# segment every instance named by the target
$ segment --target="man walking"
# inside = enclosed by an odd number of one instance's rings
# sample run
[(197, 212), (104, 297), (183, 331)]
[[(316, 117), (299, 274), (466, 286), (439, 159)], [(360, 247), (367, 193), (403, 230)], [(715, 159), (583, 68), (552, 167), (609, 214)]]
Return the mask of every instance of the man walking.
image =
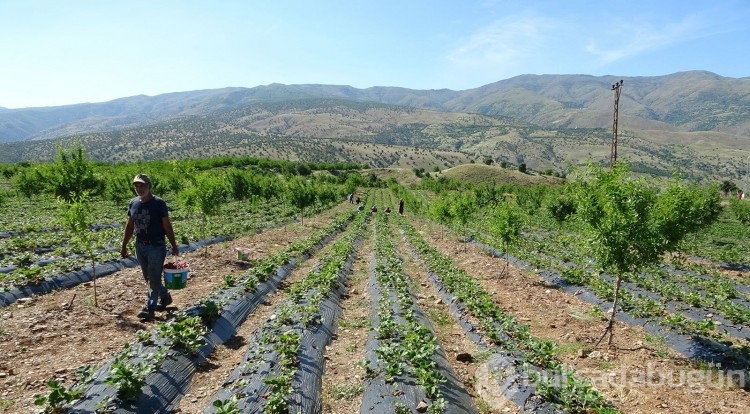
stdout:
[(152, 185), (151, 179), (145, 174), (139, 174), (134, 177), (133, 181), (136, 197), (131, 200), (128, 209), (128, 219), (125, 229), (120, 255), (124, 258), (129, 256), (127, 245), (135, 233), (135, 253), (141, 267), (144, 279), (148, 282), (149, 286), (146, 305), (138, 315), (139, 318), (150, 320), (154, 318), (154, 311), (163, 309), (172, 303), (171, 295), (162, 282), (162, 274), (166, 253), (165, 235), (170, 242), (172, 255), (177, 256), (179, 252), (165, 201), (151, 193)]

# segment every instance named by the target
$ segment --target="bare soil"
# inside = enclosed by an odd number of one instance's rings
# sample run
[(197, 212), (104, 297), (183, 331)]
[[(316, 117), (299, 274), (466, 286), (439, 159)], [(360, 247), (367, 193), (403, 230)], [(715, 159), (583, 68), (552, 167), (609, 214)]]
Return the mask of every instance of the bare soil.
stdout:
[(558, 344), (560, 360), (574, 368), (581, 377), (588, 377), (623, 413), (702, 413), (747, 413), (750, 409), (750, 394), (716, 371), (703, 368), (668, 349), (660, 339), (647, 334), (643, 329), (616, 322), (613, 346), (592, 347), (604, 331), (606, 321), (592, 312), (592, 305), (549, 285), (532, 271), (508, 266), (506, 272), (506, 262), (447, 235), (442, 238), (439, 227), (422, 222), (419, 226), (424, 235), (438, 250), (452, 258), (456, 264), (478, 280), (506, 312), (511, 314), (521, 323), (528, 324), (536, 337), (554, 341)]
[[(430, 242), (481, 283), (493, 296), (499, 305), (519, 321), (529, 325), (533, 334), (558, 343), (560, 359), (596, 383), (598, 387), (623, 413), (747, 413), (750, 406), (750, 395), (728, 381), (717, 387), (719, 375), (673, 353), (659, 339), (648, 335), (640, 328), (617, 323), (613, 347), (592, 348), (607, 323), (588, 304), (547, 284), (532, 271), (508, 267), (502, 259), (495, 258), (446, 234), (442, 239), (439, 227), (419, 220), (411, 220)], [(56, 378), (70, 386), (76, 369), (83, 364), (102, 365), (127, 344), (135, 341), (135, 332), (140, 329), (154, 329), (154, 324), (167, 318), (168, 313), (160, 313), (156, 322), (143, 323), (135, 316), (143, 305), (147, 288), (138, 268), (129, 268), (97, 280), (98, 306), (93, 305), (93, 283), (32, 298), (0, 310), (0, 413), (27, 413), (34, 412), (33, 395), (48, 392), (44, 382)], [(348, 295), (342, 303), (343, 311), (335, 338), (327, 349), (322, 400), (325, 413), (350, 413), (359, 411), (364, 375), (359, 363), (363, 359), (369, 324), (370, 301), (367, 288), (371, 243), (368, 237), (361, 247), (348, 284)], [(185, 309), (222, 284), (224, 274), (242, 274), (249, 263), (236, 260), (235, 246), (253, 248), (252, 258), (273, 254), (312, 229), (327, 225), (336, 211), (352, 207), (347, 203), (319, 216), (305, 219), (304, 226), (297, 223), (252, 236), (245, 237), (182, 255), (190, 265), (190, 278), (186, 289), (172, 291), (175, 306)], [(433, 327), (453, 367), (483, 413), (512, 412), (480, 397), (482, 384), (474, 376), (483, 363), (475, 347), (452, 318), (427, 281), (425, 264), (412, 258), (402, 244), (398, 247), (405, 261), (405, 271), (414, 280), (418, 302), (433, 323)], [(207, 402), (243, 357), (254, 329), (265, 322), (274, 306), (286, 298), (283, 287), (251, 314), (233, 339), (218, 348), (194, 376), (192, 386), (176, 412), (201, 413)], [(287, 284), (304, 276), (317, 261), (315, 256), (290, 275)], [(680, 382), (680, 373), (693, 375), (692, 387)], [(458, 362), (458, 354), (469, 354), (477, 357), (471, 362)], [(705, 380), (708, 376), (715, 381), (709, 384)]]

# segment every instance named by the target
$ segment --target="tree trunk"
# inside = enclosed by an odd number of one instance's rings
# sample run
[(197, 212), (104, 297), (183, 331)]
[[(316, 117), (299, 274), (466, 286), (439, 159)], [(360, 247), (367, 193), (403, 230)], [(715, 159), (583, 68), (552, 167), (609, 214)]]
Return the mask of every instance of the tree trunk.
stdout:
[(597, 342), (594, 347), (597, 347), (601, 342), (605, 336), (609, 333), (608, 345), (611, 346), (612, 344), (614, 332), (613, 330), (615, 317), (617, 309), (617, 305), (619, 297), (619, 293), (621, 286), (622, 279), (621, 275), (617, 275), (615, 292), (614, 293), (613, 306), (611, 314), (606, 328), (604, 332), (600, 338)]
[(95, 260), (92, 257), (92, 269), (93, 283), (94, 297), (94, 301), (95, 307), (98, 307), (97, 289), (96, 280)]

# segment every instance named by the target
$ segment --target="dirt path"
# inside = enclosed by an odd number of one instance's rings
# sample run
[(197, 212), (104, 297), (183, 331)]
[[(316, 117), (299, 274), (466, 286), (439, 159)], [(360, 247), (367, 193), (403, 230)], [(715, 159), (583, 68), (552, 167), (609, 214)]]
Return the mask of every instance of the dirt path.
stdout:
[(370, 326), (369, 317), (371, 304), (368, 293), (367, 283), (369, 272), (370, 253), (372, 249), (371, 232), (368, 232), (365, 239), (359, 249), (357, 258), (352, 265), (352, 273), (348, 280), (347, 286), (348, 294), (342, 302), (342, 314), (337, 323), (337, 330), (334, 339), (326, 350), (326, 362), (325, 369), (322, 379), (322, 400), (323, 412), (334, 414), (345, 414), (358, 412), (361, 404), (364, 387), (364, 377), (365, 373), (360, 363), (365, 358), (365, 347)]

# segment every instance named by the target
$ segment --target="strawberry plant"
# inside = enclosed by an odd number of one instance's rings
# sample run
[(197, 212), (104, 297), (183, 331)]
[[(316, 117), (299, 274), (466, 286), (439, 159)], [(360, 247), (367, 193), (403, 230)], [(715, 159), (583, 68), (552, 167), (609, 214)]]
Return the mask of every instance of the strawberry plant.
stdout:
[(157, 333), (159, 337), (171, 339), (173, 348), (180, 350), (188, 354), (193, 354), (205, 344), (204, 334), (205, 330), (201, 316), (190, 317), (183, 314), (177, 314), (174, 320), (157, 325)]
[(111, 366), (110, 371), (104, 383), (115, 387), (119, 398), (126, 401), (134, 401), (141, 395), (143, 386), (146, 384), (146, 377), (155, 370), (156, 366), (166, 357), (162, 350), (156, 353), (147, 355), (138, 362), (130, 361), (134, 351), (128, 344), (123, 351), (117, 356)]
[(198, 306), (198, 314), (201, 320), (205, 326), (210, 326), (215, 320), (219, 318), (221, 314), (221, 310), (218, 304), (214, 300), (206, 299), (202, 299)]
[(67, 412), (70, 404), (75, 401), (81, 398), (85, 395), (84, 390), (82, 386), (67, 388), (56, 380), (49, 380), (46, 384), (50, 391), (48, 395), (40, 394), (35, 394), (34, 404), (38, 406), (43, 406), (43, 413), (48, 414), (61, 414)]
[(212, 405), (215, 409), (215, 414), (240, 414), (241, 412), (238, 407), (236, 397), (232, 397), (232, 398), (224, 400), (215, 400)]

